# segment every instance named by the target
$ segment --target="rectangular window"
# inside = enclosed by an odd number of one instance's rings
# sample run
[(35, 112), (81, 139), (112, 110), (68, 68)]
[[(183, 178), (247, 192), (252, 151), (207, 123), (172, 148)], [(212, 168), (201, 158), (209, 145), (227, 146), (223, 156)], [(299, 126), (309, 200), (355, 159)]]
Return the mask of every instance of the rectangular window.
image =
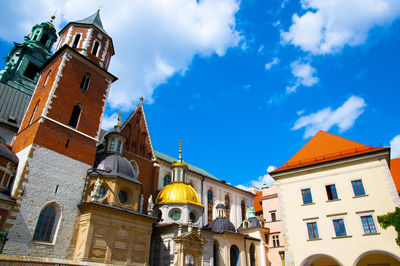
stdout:
[(354, 180), (353, 182), (352, 180), (352, 185), (354, 192), (355, 196), (360, 196), (365, 195), (365, 192), (363, 186), (362, 180)]
[(303, 189), (302, 191), (301, 189), (303, 200), (303, 204), (313, 203), (312, 202), (312, 198), (310, 189)]
[(346, 231), (343, 219), (335, 219), (337, 220), (333, 220), (334, 227), (336, 236), (338, 237), (343, 236), (347, 236)]
[(271, 221), (274, 222), (276, 221), (276, 213), (275, 212), (271, 212)]
[(366, 216), (362, 216), (361, 218), (363, 227), (365, 234), (372, 234), (377, 233), (372, 216), (370, 215)]
[(334, 184), (330, 185), (328, 185), (327, 184), (326, 189), (328, 200), (334, 200), (338, 199), (336, 188)]
[(272, 238), (273, 243), (273, 247), (278, 247), (280, 246), (279, 235), (273, 235)]
[(315, 222), (310, 222), (312, 223), (307, 223), (307, 224), (309, 239), (318, 239), (319, 237), (317, 226), (317, 223)]

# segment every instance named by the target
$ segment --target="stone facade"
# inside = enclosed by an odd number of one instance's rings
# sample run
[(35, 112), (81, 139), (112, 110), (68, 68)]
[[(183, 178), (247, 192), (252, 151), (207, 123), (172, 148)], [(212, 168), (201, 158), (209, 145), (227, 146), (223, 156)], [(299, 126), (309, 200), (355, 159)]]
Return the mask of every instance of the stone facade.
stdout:
[[(9, 254), (29, 256), (37, 256), (55, 258), (67, 258), (70, 253), (72, 235), (78, 212), (76, 205), (80, 202), (84, 186), (86, 173), (90, 166), (48, 149), (34, 145), (28, 147), (29, 151), (29, 158), (22, 158), (27, 152), (23, 151), (17, 154), (21, 161), (25, 161), (29, 164), (22, 172), (26, 173), (21, 181), (22, 183), (22, 195), (17, 198), (17, 202), (20, 206), (17, 212), (13, 213), (16, 219), (9, 233), (7, 244), (5, 245), (4, 252)], [(50, 243), (32, 240), (41, 209), (53, 202), (58, 208), (56, 211), (56, 221), (54, 224), (54, 234)]]

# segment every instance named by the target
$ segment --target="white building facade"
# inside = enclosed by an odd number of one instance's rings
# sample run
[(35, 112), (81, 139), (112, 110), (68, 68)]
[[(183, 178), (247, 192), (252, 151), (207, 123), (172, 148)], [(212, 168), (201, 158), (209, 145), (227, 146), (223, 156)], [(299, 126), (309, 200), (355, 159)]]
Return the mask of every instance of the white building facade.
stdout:
[[(389, 168), (390, 148), (377, 148), (371, 147), (360, 153), (361, 143), (353, 153), (348, 151), (339, 154), (349, 154), (343, 157), (338, 154), (337, 159), (327, 160), (329, 154), (319, 162), (309, 164), (304, 163), (300, 166), (290, 167), (296, 165), (292, 159), (284, 166), (270, 173), (275, 180), (278, 192), (282, 222), (283, 235), (285, 239), (285, 265), (366, 265), (400, 265), (400, 249), (395, 240), (397, 233), (393, 226), (383, 230), (377, 220), (377, 216), (392, 212), (400, 205), (400, 201)], [(314, 138), (310, 140), (311, 145), (306, 144), (299, 153), (307, 154), (306, 149), (310, 150), (309, 154), (315, 155), (315, 147), (319, 146), (318, 150), (322, 150), (325, 144), (334, 142), (339, 138), (336, 149), (341, 149), (341, 142), (346, 144), (346, 140), (339, 137), (322, 132), (323, 136), (317, 134)]]

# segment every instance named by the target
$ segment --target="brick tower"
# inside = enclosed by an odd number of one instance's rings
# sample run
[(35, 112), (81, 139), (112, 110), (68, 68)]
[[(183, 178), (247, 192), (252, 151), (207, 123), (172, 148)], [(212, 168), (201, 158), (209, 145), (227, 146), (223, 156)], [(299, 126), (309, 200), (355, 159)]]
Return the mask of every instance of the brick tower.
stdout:
[(100, 126), (110, 85), (117, 78), (107, 71), (110, 59), (114, 52), (112, 40), (104, 30), (100, 19), (99, 11), (84, 20), (69, 23), (59, 32), (59, 41), (55, 53), (40, 69), (40, 76), (19, 131), (13, 145), (13, 150), (19, 158), (19, 162), (15, 184), (12, 194), (18, 201), (11, 218), (9, 240), (5, 246), (4, 253), (29, 256), (67, 258), (71, 248), (72, 234), (78, 211), (77, 205), (82, 197), (87, 171), (93, 165)]

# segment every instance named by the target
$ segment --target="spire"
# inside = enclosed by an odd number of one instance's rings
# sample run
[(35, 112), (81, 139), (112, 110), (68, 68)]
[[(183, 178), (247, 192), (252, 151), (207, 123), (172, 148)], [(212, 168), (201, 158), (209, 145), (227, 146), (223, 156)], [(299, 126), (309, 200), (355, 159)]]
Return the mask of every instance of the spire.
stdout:
[(180, 138), (179, 143), (180, 141), (179, 148), (179, 156), (178, 161), (182, 161), (182, 155), (181, 157), (182, 151), (182, 141)]
[(106, 31), (104, 30), (100, 17), (100, 7), (94, 14), (84, 19), (76, 21), (73, 23), (82, 24), (92, 25), (96, 27), (105, 34), (108, 35)]

